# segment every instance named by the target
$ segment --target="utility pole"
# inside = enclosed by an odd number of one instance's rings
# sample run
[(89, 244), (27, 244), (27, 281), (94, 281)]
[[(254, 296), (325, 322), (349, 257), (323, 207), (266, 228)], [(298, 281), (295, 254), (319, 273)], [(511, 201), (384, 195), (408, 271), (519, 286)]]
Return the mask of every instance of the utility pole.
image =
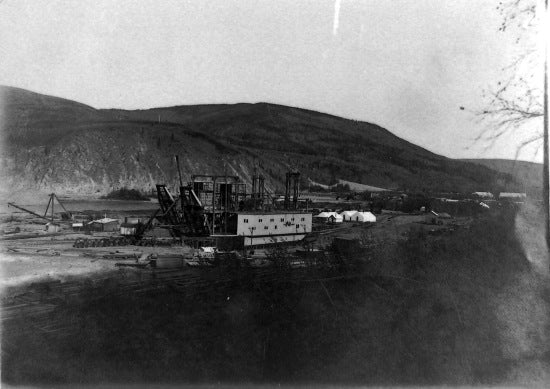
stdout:
[(544, 17), (543, 23), (544, 27), (543, 30), (545, 35), (544, 66), (544, 85), (543, 116), (543, 143), (544, 141), (543, 150), (543, 207), (545, 215), (545, 236), (548, 250), (550, 247), (550, 175), (549, 152), (548, 108), (548, 33), (550, 29), (550, 19), (548, 13), (548, 0), (545, 0)]

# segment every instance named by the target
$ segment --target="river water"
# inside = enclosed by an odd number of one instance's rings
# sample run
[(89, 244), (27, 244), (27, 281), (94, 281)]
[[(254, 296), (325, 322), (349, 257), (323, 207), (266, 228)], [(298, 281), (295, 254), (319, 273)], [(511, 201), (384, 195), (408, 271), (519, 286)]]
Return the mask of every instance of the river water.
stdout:
[[(61, 199), (63, 206), (69, 211), (73, 212), (92, 211), (109, 213), (113, 211), (120, 211), (126, 213), (136, 212), (137, 213), (148, 213), (158, 209), (158, 203), (156, 200), (150, 201), (139, 201), (111, 200), (91, 199), (87, 200), (79, 199)], [(23, 207), (39, 214), (43, 214), (48, 204), (48, 198), (44, 198), (36, 201), (26, 201), (22, 202), (14, 201), (16, 205)], [(8, 206), (7, 201), (0, 203), (0, 215), (6, 215), (24, 213), (24, 212), (13, 207)], [(63, 210), (56, 201), (54, 210), (57, 212)]]

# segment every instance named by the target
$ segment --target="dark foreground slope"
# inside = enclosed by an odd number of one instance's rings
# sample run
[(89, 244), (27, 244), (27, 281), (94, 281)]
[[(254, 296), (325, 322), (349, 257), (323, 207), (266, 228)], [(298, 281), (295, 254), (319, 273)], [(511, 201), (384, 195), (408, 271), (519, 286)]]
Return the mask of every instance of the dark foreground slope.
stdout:
[(11, 87), (2, 87), (2, 133), (3, 150), (0, 168), (7, 186), (15, 188), (41, 188), (61, 191), (104, 192), (120, 186), (148, 188), (158, 182), (175, 183), (177, 175), (172, 156), (179, 153), (183, 163), (182, 169), (185, 175), (220, 172), (236, 173), (249, 180), (255, 165), (264, 174), (272, 187), (282, 187), (282, 177), (289, 167), (302, 171), (305, 183), (308, 179), (325, 184), (334, 183), (341, 179), (380, 187), (393, 188), (453, 190), (493, 190), (503, 182), (514, 185), (511, 178), (485, 167), (443, 157), (398, 138), (386, 130), (373, 124), (345, 119), (317, 112), (266, 103), (250, 104), (185, 106), (132, 111), (118, 110), (99, 110), (71, 101), (38, 94)]
[[(207, 283), (199, 291), (197, 279), (187, 287), (173, 280), (160, 278), (149, 289), (146, 274), (129, 271), (101, 280), (84, 279), (68, 281), (70, 292), (65, 295), (55, 292), (64, 284), (44, 282), (4, 291), (3, 302), (15, 295), (41, 300), (35, 307), (37, 318), (10, 317), (3, 320), (2, 381), (10, 384), (179, 383), (215, 382), (296, 384), (301, 383), (415, 385), (519, 385), (545, 387), (550, 383), (549, 314), (550, 291), (547, 276), (538, 272), (526, 256), (519, 229), (538, 238), (541, 224), (536, 214), (523, 215), (527, 224), (520, 227), (513, 215), (491, 216), (453, 234), (436, 237), (413, 233), (401, 244), (366, 253), (359, 259), (363, 266), (326, 272), (312, 270), (304, 277), (298, 278), (281, 269), (281, 276), (270, 281), (246, 276), (246, 270), (204, 269), (197, 275)], [(236, 282), (207, 282), (221, 277), (233, 277)], [(136, 282), (137, 288), (127, 289), (128, 281)]]

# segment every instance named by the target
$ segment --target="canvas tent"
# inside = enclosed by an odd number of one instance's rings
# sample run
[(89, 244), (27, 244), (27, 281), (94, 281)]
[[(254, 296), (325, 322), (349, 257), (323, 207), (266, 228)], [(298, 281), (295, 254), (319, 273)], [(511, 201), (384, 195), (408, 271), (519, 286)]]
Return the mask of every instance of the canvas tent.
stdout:
[(345, 211), (340, 214), (343, 218), (344, 221), (352, 221), (353, 219), (353, 215), (357, 213), (359, 211), (353, 210), (348, 210), (350, 211)]
[(360, 222), (376, 222), (376, 216), (370, 212), (356, 212), (353, 216), (353, 221)]

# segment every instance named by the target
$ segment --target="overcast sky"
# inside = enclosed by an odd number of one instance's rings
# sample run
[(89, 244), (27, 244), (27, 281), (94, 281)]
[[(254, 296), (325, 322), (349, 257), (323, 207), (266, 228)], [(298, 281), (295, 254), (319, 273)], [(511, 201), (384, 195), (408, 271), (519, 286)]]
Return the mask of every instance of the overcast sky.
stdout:
[[(470, 110), (483, 110), (482, 91), (502, 77), (501, 69), (515, 57), (513, 38), (497, 31), (502, 18), (495, 8), (498, 1), (468, 0), (370, 0), (302, 1), (298, 0), (124, 1), (38, 1), (4, 0), (0, 5), (0, 83), (75, 100), (100, 108), (135, 108), (204, 103), (269, 102), (312, 109), (379, 124), (401, 137), (437, 153), (452, 157), (492, 157), (513, 158), (518, 139), (504, 139), (485, 152), (483, 144), (472, 142), (483, 128)], [(521, 160), (542, 160), (530, 149), (520, 155)]]

